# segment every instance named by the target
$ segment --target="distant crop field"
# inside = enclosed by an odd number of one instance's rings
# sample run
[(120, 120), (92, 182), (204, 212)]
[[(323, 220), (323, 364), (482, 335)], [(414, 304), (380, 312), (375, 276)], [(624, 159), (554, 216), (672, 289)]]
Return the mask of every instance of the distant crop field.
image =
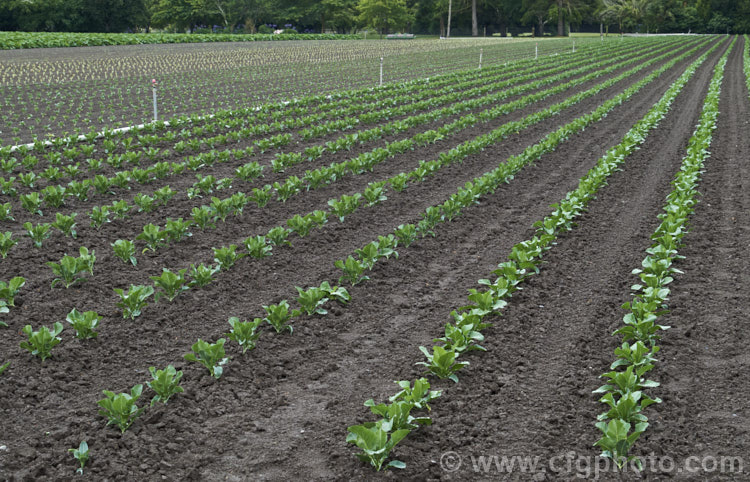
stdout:
[[(749, 120), (750, 41), (722, 35), (580, 41), (532, 42), (459, 40), (448, 42), (238, 45), (132, 47), (22, 51), (3, 58), (3, 90), (27, 95), (4, 114), (28, 120), (23, 136), (45, 132), (31, 144), (0, 145), (0, 480), (67, 480), (80, 475), (105, 480), (558, 480), (747, 479), (747, 361), (750, 272)], [(164, 120), (117, 132), (113, 126), (148, 121), (151, 78), (157, 78)], [(90, 114), (81, 138), (56, 137), (58, 118)], [(387, 82), (379, 87), (379, 57), (387, 58)]]
[[(315, 41), (146, 45), (0, 51), (0, 142), (7, 144), (25, 143), (51, 135), (84, 134), (90, 131), (141, 124), (153, 119), (151, 81), (157, 79), (159, 116), (165, 120), (178, 115), (212, 114), (218, 110), (246, 108), (273, 101), (336, 91), (378, 86), (380, 82), (380, 59), (383, 58), (383, 82), (389, 83), (432, 76), (478, 66), (481, 48), (484, 65), (489, 66), (537, 55), (536, 44), (526, 40), (491, 39), (417, 40), (406, 41), (370, 40), (337, 42)], [(544, 56), (572, 50), (571, 40), (548, 40), (539, 43), (538, 55)]]

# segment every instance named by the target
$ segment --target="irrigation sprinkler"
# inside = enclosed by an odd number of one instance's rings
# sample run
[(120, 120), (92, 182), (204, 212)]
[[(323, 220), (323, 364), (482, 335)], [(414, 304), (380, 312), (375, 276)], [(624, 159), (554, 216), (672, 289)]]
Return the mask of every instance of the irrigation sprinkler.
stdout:
[(152, 79), (153, 102), (153, 119), (155, 123), (158, 119), (157, 100), (157, 83), (156, 79)]

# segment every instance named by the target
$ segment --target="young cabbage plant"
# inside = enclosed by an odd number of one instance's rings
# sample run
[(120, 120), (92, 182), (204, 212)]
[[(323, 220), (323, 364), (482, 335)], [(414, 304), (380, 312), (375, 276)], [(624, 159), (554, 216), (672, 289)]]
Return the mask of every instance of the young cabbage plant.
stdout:
[(398, 245), (401, 245), (405, 247), (409, 247), (417, 238), (418, 234), (416, 226), (412, 224), (408, 224), (406, 225), (399, 225), (394, 232), (396, 237), (398, 241)]
[(289, 309), (290, 307), (286, 300), (282, 300), (278, 305), (264, 305), (263, 308), (266, 312), (266, 316), (264, 319), (279, 333), (288, 329), (292, 333), (294, 328), (288, 324), (292, 317), (292, 314)]
[(39, 356), (43, 361), (51, 357), (51, 349), (58, 345), (62, 340), (58, 335), (62, 332), (63, 328), (62, 323), (56, 322), (51, 330), (43, 325), (38, 331), (33, 331), (32, 325), (25, 325), (22, 331), (27, 337), (26, 341), (20, 343), (20, 347), (28, 351), (35, 356)]
[(394, 382), (402, 389), (399, 392), (389, 398), (389, 402), (404, 401), (413, 404), (415, 409), (422, 410), (431, 410), (429, 403), (442, 395), (442, 391), (430, 391), (430, 384), (426, 378), (421, 378), (414, 381), (413, 387), (408, 380)]
[(0, 376), (11, 364), (11, 362), (9, 361), (2, 365), (0, 365)]
[(43, 244), (43, 241), (49, 238), (51, 234), (50, 232), (51, 224), (47, 223), (43, 223), (35, 225), (29, 222), (24, 222), (23, 227), (26, 231), (27, 235), (32, 239), (33, 245), (37, 248), (41, 248)]
[(51, 262), (46, 263), (51, 269), (54, 276), (56, 276), (51, 285), (52, 289), (59, 282), (63, 282), (66, 289), (72, 285), (79, 281), (86, 281), (86, 278), (78, 277), (78, 275), (86, 271), (85, 262), (83, 262), (79, 259), (65, 254), (59, 263)]
[(18, 241), (12, 239), (13, 233), (11, 232), (3, 232), (5, 233), (0, 232), (0, 255), (4, 259), (6, 258), (9, 252), (14, 246), (18, 244)]
[(335, 260), (335, 267), (341, 269), (344, 273), (339, 279), (339, 283), (346, 279), (353, 286), (363, 281), (371, 279), (363, 274), (366, 268), (365, 265), (350, 255), (346, 260)]
[[(415, 417), (411, 414), (411, 410), (415, 407), (412, 403), (401, 400), (392, 402), (388, 404), (383, 403), (377, 404), (371, 398), (364, 403), (364, 407), (369, 407), (372, 413), (382, 417), (381, 426), (386, 431), (391, 432), (395, 430), (404, 429), (413, 430), (419, 428), (420, 425), (431, 425), (432, 421), (429, 417)], [(369, 422), (362, 425), (369, 426), (375, 426), (374, 422)]]
[(268, 231), (267, 236), (270, 242), (275, 246), (279, 246), (286, 245), (291, 246), (291, 242), (287, 239), (292, 230), (279, 226), (277, 226)]
[(143, 227), (142, 233), (135, 237), (137, 238), (135, 239), (144, 241), (146, 245), (142, 252), (144, 254), (147, 250), (156, 251), (165, 244), (166, 236), (164, 232), (157, 226), (151, 223), (149, 223)]
[(248, 255), (246, 254), (239, 254), (235, 251), (237, 250), (237, 245), (231, 244), (229, 247), (213, 248), (214, 254), (214, 260), (222, 270), (228, 270), (240, 259)]
[(151, 276), (150, 279), (154, 281), (154, 286), (161, 290), (155, 293), (155, 302), (158, 302), (161, 297), (166, 297), (170, 303), (181, 293), (189, 289), (189, 284), (185, 276), (187, 269), (182, 269), (175, 273), (166, 268), (162, 268), (162, 274), (159, 276)]
[(326, 292), (320, 288), (316, 287), (311, 287), (305, 290), (299, 287), (295, 287), (299, 294), (297, 301), (301, 307), (301, 311), (308, 315), (312, 315), (317, 314), (326, 316), (327, 312), (322, 306), (329, 300)]
[(236, 317), (231, 317), (228, 321), (231, 327), (231, 332), (226, 334), (227, 338), (239, 344), (242, 348), (244, 354), (249, 350), (253, 350), (261, 334), (257, 331), (264, 320), (261, 318), (255, 318), (252, 322), (248, 321), (241, 321)]
[(73, 213), (70, 215), (64, 215), (58, 212), (56, 215), (56, 221), (50, 225), (57, 229), (66, 236), (69, 236), (75, 239), (77, 234), (75, 228), (76, 224), (75, 219), (78, 213)]
[(417, 362), (417, 364), (425, 366), (429, 372), (440, 378), (447, 378), (457, 383), (458, 381), (457, 372), (469, 364), (469, 362), (460, 362), (456, 361), (458, 354), (454, 350), (435, 345), (432, 354), (424, 347), (420, 345), (420, 349), (427, 358), (427, 362)]
[(630, 432), (632, 425), (624, 420), (614, 419), (608, 422), (604, 421), (597, 422), (596, 427), (603, 433), (602, 438), (597, 441), (594, 445), (602, 449), (602, 457), (611, 458), (620, 469), (627, 463), (634, 460), (638, 467), (642, 469), (642, 461), (636, 456), (628, 455), (629, 450), (644, 431), (650, 425), (646, 422), (635, 423), (633, 433)]
[(98, 326), (102, 317), (95, 311), (87, 311), (82, 313), (73, 308), (66, 318), (66, 321), (68, 321), (76, 331), (76, 336), (81, 339), (87, 339), (96, 338), (99, 334), (95, 331)]
[(347, 442), (355, 444), (363, 452), (356, 454), (361, 461), (369, 463), (378, 471), (384, 468), (405, 468), (406, 464), (397, 460), (393, 460), (385, 464), (385, 463), (394, 447), (404, 438), (410, 433), (410, 429), (401, 429), (390, 433), (382, 428), (383, 421), (382, 420), (369, 427), (362, 425), (356, 425), (348, 427), (349, 434), (346, 439)]
[(7, 306), (15, 306), (14, 302), (16, 297), (20, 290), (25, 284), (25, 278), (19, 276), (12, 278), (9, 282), (0, 281), (0, 301), (4, 301)]
[(177, 371), (174, 366), (169, 365), (163, 370), (156, 370), (153, 366), (149, 368), (152, 380), (147, 382), (147, 386), (153, 390), (156, 394), (151, 401), (151, 406), (158, 402), (166, 404), (173, 395), (180, 393), (184, 391), (180, 384), (183, 373), (182, 371)]
[(332, 213), (339, 217), (339, 221), (343, 223), (346, 216), (354, 212), (359, 206), (359, 202), (362, 196), (359, 192), (352, 195), (343, 195), (337, 200), (329, 200), (328, 204), (331, 208)]
[(143, 385), (139, 384), (132, 387), (130, 393), (116, 393), (106, 390), (102, 390), (105, 397), (97, 402), (101, 409), (98, 413), (107, 419), (107, 425), (116, 425), (124, 433), (134, 422), (141, 414), (145, 409), (138, 409), (137, 402), (142, 393)]
[(220, 271), (220, 267), (207, 266), (202, 263), (198, 266), (191, 264), (190, 268), (190, 276), (192, 280), (189, 285), (191, 287), (197, 286), (198, 287), (204, 287), (213, 281), (216, 273)]
[(366, 245), (360, 249), (356, 249), (355, 252), (360, 259), (360, 264), (369, 270), (373, 269), (375, 264), (379, 258), (379, 254), (378, 245), (376, 242), (371, 242)]
[(115, 256), (121, 260), (126, 263), (130, 262), (133, 266), (137, 266), (137, 260), (135, 256), (135, 244), (133, 241), (121, 239), (117, 239), (114, 243), (111, 243)]
[(121, 301), (115, 304), (123, 310), (123, 318), (128, 318), (133, 319), (141, 314), (142, 309), (148, 304), (148, 298), (155, 293), (153, 286), (135, 285), (131, 284), (128, 292), (126, 294), (123, 289), (115, 288), (113, 289), (120, 297)]
[(72, 448), (67, 450), (70, 452), (80, 465), (80, 467), (76, 470), (76, 474), (83, 475), (85, 465), (90, 458), (88, 445), (86, 441), (82, 441), (77, 448)]
[(479, 331), (474, 331), (472, 326), (465, 325), (460, 327), (449, 323), (445, 325), (445, 336), (432, 340), (435, 342), (443, 342), (446, 349), (451, 349), (460, 355), (466, 352), (475, 350), (482, 351), (486, 351), (486, 349), (476, 343), (484, 341), (484, 337)]
[(226, 357), (224, 346), (226, 340), (220, 337), (215, 344), (210, 344), (200, 339), (191, 347), (193, 352), (185, 355), (184, 359), (188, 361), (200, 363), (209, 370), (211, 376), (218, 380), (223, 375), (223, 367), (228, 361), (230, 357)]
[(244, 240), (244, 245), (250, 256), (257, 259), (261, 259), (272, 254), (272, 246), (267, 243), (265, 236), (258, 235), (254, 237), (249, 237)]

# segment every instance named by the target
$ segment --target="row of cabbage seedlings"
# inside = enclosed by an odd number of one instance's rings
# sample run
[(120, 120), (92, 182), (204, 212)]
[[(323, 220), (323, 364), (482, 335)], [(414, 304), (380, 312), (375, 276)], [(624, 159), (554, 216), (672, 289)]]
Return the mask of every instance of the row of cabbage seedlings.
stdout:
[[(570, 71), (477, 99), (460, 102), (450, 107), (392, 122), (386, 125), (342, 137), (323, 145), (307, 148), (304, 152), (279, 154), (272, 161), (273, 170), (279, 172), (289, 166), (305, 160), (310, 161), (320, 158), (324, 153), (334, 153), (364, 142), (405, 131), (415, 126), (486, 105), (571, 77), (612, 62), (610, 59), (599, 63)], [(121, 171), (111, 178), (98, 174), (93, 180), (73, 181), (67, 186), (47, 186), (44, 190), (20, 195), (21, 206), (32, 214), (42, 214), (41, 208), (42, 202), (52, 208), (60, 208), (68, 196), (85, 202), (91, 189), (103, 194), (110, 192), (112, 187), (128, 188), (131, 179), (143, 184), (174, 174), (211, 167), (216, 162), (227, 162), (231, 160), (230, 151), (209, 151), (179, 163), (160, 162), (147, 169), (135, 168), (131, 171)], [(365, 168), (371, 170), (374, 163), (387, 154), (384, 149), (377, 149), (349, 161), (306, 172), (303, 179), (292, 176), (284, 183), (274, 183), (278, 199), (283, 201), (300, 190), (305, 181), (308, 190), (332, 182), (345, 175), (347, 170), (362, 172), (361, 168), (352, 167), (367, 158), (371, 160)], [(642, 59), (651, 54), (642, 54), (636, 58), (539, 94), (480, 117), (484, 121), (520, 108), (583, 82), (610, 72), (616, 68)], [(478, 120), (473, 117), (470, 121), (458, 120), (433, 132), (429, 131), (412, 139), (418, 146), (445, 138), (475, 124)], [(232, 178), (217, 181), (213, 176), (199, 176), (198, 180), (187, 193), (189, 198), (201, 197), (232, 186)], [(140, 211), (150, 212), (168, 201), (176, 193), (166, 185), (151, 196), (139, 193), (133, 201)], [(110, 211), (118, 217), (126, 216), (130, 208), (126, 210), (121, 200), (110, 206), (97, 206), (91, 212), (92, 227), (107, 222)], [(253, 155), (255, 146), (262, 152), (267, 148), (280, 147), (290, 142), (290, 135), (257, 141), (249, 149), (231, 150), (233, 158)], [(262, 175), (263, 168), (254, 161), (236, 169), (236, 178), (249, 181)], [(11, 196), (18, 195), (11, 180), (0, 179), (0, 184), (4, 193)], [(10, 202), (0, 206), (0, 221), (12, 219)], [(261, 198), (271, 192), (271, 185), (253, 190)], [(24, 185), (34, 185), (33, 172), (22, 176)], [(496, 87), (528, 80), (524, 77), (500, 83)], [(448, 95), (454, 100), (460, 98), (461, 92)], [(35, 230), (40, 231), (48, 223), (41, 223)], [(52, 175), (60, 175), (59, 168), (49, 168), (55, 171)], [(484, 92), (491, 90), (491, 86), (478, 88)], [(532, 78), (538, 76), (538, 72), (527, 77)]]
[[(535, 223), (536, 232), (533, 237), (513, 246), (506, 262), (501, 263), (493, 273), (497, 277), (493, 280), (483, 279), (478, 282), (485, 287), (484, 291), (469, 289), (469, 304), (451, 313), (454, 322), (445, 324), (444, 336), (434, 340), (436, 344), (431, 349), (420, 347), (427, 360), (417, 363), (425, 366), (428, 374), (458, 382), (457, 373), (470, 363), (459, 358), (471, 351), (486, 351), (479, 343), (485, 340), (482, 331), (492, 325), (484, 319), (496, 314), (506, 306), (509, 299), (526, 277), (539, 273), (543, 254), (551, 248), (559, 235), (574, 228), (574, 219), (580, 216), (610, 175), (616, 172), (627, 156), (636, 150), (664, 116), (675, 98), (705, 59), (720, 44), (716, 45), (692, 63), (642, 119), (629, 130), (622, 142), (608, 151), (579, 183), (578, 188), (568, 193), (565, 198), (555, 205), (552, 214)], [(362, 451), (356, 455), (379, 471), (385, 467), (404, 468), (405, 463), (395, 460), (385, 463), (396, 444), (402, 440), (417, 426), (431, 423), (424, 417), (413, 417), (410, 410), (423, 408), (413, 401), (407, 402), (391, 397), (389, 404), (372, 411), (382, 419), (348, 427), (347, 441), (356, 445)], [(422, 398), (415, 401), (421, 404), (437, 398), (422, 390)], [(578, 130), (571, 124), (560, 129), (572, 133)], [(365, 406), (377, 406), (369, 399)], [(527, 151), (534, 151), (538, 146), (531, 146)]]
[[(691, 51), (675, 59), (598, 108), (594, 113), (579, 119), (551, 134), (543, 141), (513, 158), (490, 173), (463, 188), (439, 207), (435, 206), (426, 210), (421, 221), (416, 225), (399, 226), (393, 234), (380, 240), (384, 247), (369, 245), (358, 251), (359, 259), (351, 257), (336, 262), (336, 266), (343, 270), (343, 277), (354, 285), (365, 279), (364, 271), (372, 268), (377, 260), (390, 255), (398, 242), (407, 246), (420, 235), (435, 234), (432, 230), (439, 222), (451, 220), (460, 213), (460, 209), (474, 202), (481, 193), (493, 190), (489, 175), (508, 180), (525, 165), (554, 148), (571, 134), (600, 119), (610, 110), (631, 96)], [(213, 249), (217, 266), (191, 265), (192, 282), (186, 279), (187, 268), (175, 273), (165, 268), (161, 275), (151, 277), (155, 286), (161, 290), (155, 297), (156, 301), (163, 296), (171, 302), (180, 293), (192, 287), (201, 287), (211, 282), (214, 274), (221, 269), (230, 269), (241, 257), (249, 255), (260, 258), (270, 255), (271, 245), (290, 244), (287, 238), (293, 230), (279, 226), (269, 231), (269, 242), (262, 236), (246, 239), (247, 254), (237, 253), (235, 245)], [(477, 139), (465, 143), (440, 156), (429, 169), (424, 171), (426, 162), (407, 176), (407, 180), (413, 177), (421, 181), (427, 173), (432, 173), (444, 165), (462, 161), (465, 157), (501, 140), (519, 127), (511, 122)], [(132, 319), (140, 315), (148, 300), (155, 293), (154, 286), (131, 285), (130, 290), (115, 289), (121, 300), (116, 304), (123, 310), (123, 317)], [(81, 257), (75, 258), (66, 255), (59, 265), (49, 263), (55, 274), (64, 282), (67, 288), (79, 280), (78, 275), (87, 271), (93, 274), (93, 261), (87, 263), (94, 255), (83, 248)], [(33, 354), (45, 353), (47, 357), (61, 326), (54, 325), (52, 330), (43, 327), (37, 332), (29, 332), (29, 342), (34, 347)], [(305, 236), (313, 224), (321, 226), (327, 221), (328, 213), (317, 211), (302, 217), (298, 215), (286, 222), (301, 236)], [(352, 196), (343, 195), (341, 199), (329, 201), (333, 213), (339, 216), (341, 222), (358, 207), (360, 197), (358, 193)], [(113, 244), (116, 254), (123, 260), (135, 264), (134, 243), (121, 240)], [(383, 185), (374, 185), (372, 190), (370, 206), (384, 200)], [(84, 322), (88, 324), (87, 333), (91, 333), (100, 319), (95, 312), (88, 312)], [(156, 244), (160, 238), (157, 233), (151, 241)], [(527, 119), (543, 114), (538, 112)], [(601, 85), (591, 90), (602, 90)], [(604, 84), (619, 80), (615, 78)], [(570, 99), (557, 106), (568, 103)]]
[[(389, 399), (390, 404), (377, 404), (371, 399), (364, 404), (376, 414), (382, 416), (382, 420), (351, 427), (348, 440), (364, 449), (359, 458), (372, 463), (379, 471), (393, 447), (414, 428), (431, 422), (428, 416), (414, 417), (410, 411), (429, 409), (429, 403), (441, 395), (440, 391), (431, 391), (428, 379), (422, 378), (412, 383), (408, 381), (397, 382), (401, 390)], [(501, 301), (492, 299), (491, 293), (472, 290), (469, 300), (475, 304), (465, 307), (469, 313), (453, 313), (457, 325), (446, 324), (446, 336), (435, 340), (444, 342), (444, 346), (434, 346), (432, 355), (422, 346), (428, 361), (423, 363), (432, 374), (457, 380), (455, 372), (468, 363), (455, 361), (456, 354), (481, 348), (475, 341), (481, 341), (480, 330), (490, 325), (481, 322), (481, 318), (501, 308)], [(292, 316), (326, 314), (324, 304), (332, 299), (344, 304), (351, 299), (345, 289), (323, 282), (319, 288), (314, 287), (304, 290), (298, 287), (300, 309), (292, 310), (285, 300), (277, 305), (263, 306), (268, 316), (251, 321), (241, 321), (235, 317), (229, 319), (231, 330), (227, 337), (237, 342), (245, 352), (254, 347), (260, 335), (258, 329), (264, 321), (273, 326), (277, 332), (292, 331), (290, 323)], [(105, 398), (99, 401), (101, 415), (124, 432), (144, 410), (136, 405), (144, 386), (140, 383), (127, 392), (117, 394), (104, 390)], [(437, 209), (443, 210), (452, 203), (467, 207), (477, 202), (480, 196), (491, 192), (502, 182), (507, 182), (522, 165), (518, 165), (516, 170), (499, 168), (469, 183)], [(228, 358), (224, 349), (225, 339), (221, 338), (214, 343), (198, 340), (184, 359), (203, 364), (214, 378), (220, 378)], [(526, 155), (526, 163), (551, 150), (573, 132), (579, 131), (623, 101), (621, 98), (605, 107), (599, 107), (597, 115), (581, 118), (553, 133), (541, 143), (526, 150), (518, 159)], [(152, 380), (146, 383), (155, 393), (152, 405), (158, 401), (167, 402), (171, 396), (184, 390), (179, 386), (182, 375), (170, 365), (162, 371), (150, 366)], [(371, 269), (376, 259), (399, 256), (395, 249), (398, 243), (392, 234), (367, 245), (357, 253), (362, 261), (372, 260)], [(408, 246), (418, 235), (436, 234), (431, 229), (434, 225), (424, 224), (424, 220), (418, 225), (400, 226), (396, 231), (398, 238)], [(519, 256), (518, 246), (528, 246), (523, 243), (514, 248), (511, 258), (516, 257), (516, 276), (510, 276), (510, 270), (501, 265), (513, 287), (522, 281), (529, 260), (527, 256)], [(83, 466), (88, 457), (88, 445), (70, 450)], [(624, 98), (630, 97), (649, 81), (642, 81), (642, 85), (618, 96)], [(400, 461), (392, 461), (387, 466), (404, 467)], [(345, 274), (342, 279), (348, 279), (354, 284), (364, 278), (352, 279)], [(440, 221), (450, 221), (452, 216), (442, 215)], [(369, 450), (382, 444), (386, 449)], [(450, 209), (448, 213), (459, 214), (459, 211)], [(499, 280), (490, 286), (497, 289)], [(570, 226), (569, 219), (563, 225)], [(403, 237), (405, 231), (412, 234)]]
[[(481, 120), (485, 122), (505, 113), (527, 105), (529, 100), (521, 100), (491, 109), (477, 117), (467, 116), (436, 130), (418, 134), (413, 138), (391, 143), (385, 148), (379, 148), (369, 153), (364, 153), (353, 159), (307, 173), (309, 189), (338, 180), (349, 172), (359, 174), (372, 170), (376, 164), (405, 151), (439, 140), (461, 128), (467, 127)], [(171, 241), (176, 242), (189, 235), (190, 227), (206, 228), (215, 226), (217, 220), (225, 221), (230, 213), (241, 214), (244, 206), (249, 200), (262, 207), (271, 199), (271, 185), (261, 188), (254, 188), (250, 197), (240, 192), (224, 199), (213, 197), (211, 205), (194, 208), (192, 212), (192, 220), (168, 220), (163, 231), (153, 223), (143, 227), (143, 232), (135, 239), (144, 240), (147, 249), (155, 250)], [(502, 127), (505, 136), (545, 119), (567, 107), (612, 85), (623, 78), (661, 58), (659, 57), (583, 93), (549, 108), (541, 113), (533, 114), (520, 122), (511, 122)], [(339, 200), (329, 200), (332, 212), (341, 218), (355, 210), (359, 197), (363, 195), (369, 206), (384, 199), (384, 182), (371, 184), (363, 193), (352, 196), (343, 195)], [(399, 174), (388, 181), (395, 190), (402, 191), (413, 177), (419, 180), (432, 173), (445, 163), (440, 160), (422, 164), (410, 174)], [(296, 216), (287, 222), (290, 228), (304, 236), (314, 225), (321, 226), (328, 220), (319, 210), (304, 216)], [(292, 175), (284, 184), (274, 183), (278, 199), (283, 201), (303, 190), (304, 181)], [(119, 240), (114, 244), (117, 255), (124, 260), (136, 260), (132, 254), (124, 256), (117, 252), (118, 248), (125, 249), (134, 254), (135, 248), (133, 241)], [(287, 241), (283, 238), (278, 238), (282, 233), (278, 229), (268, 235), (273, 245), (280, 245)], [(201, 194), (207, 195), (213, 192), (210, 186), (201, 188)], [(579, 83), (588, 78), (602, 74), (595, 73), (573, 82)], [(546, 91), (536, 96), (552, 95)], [(461, 149), (470, 143), (466, 143), (456, 149)]]
[[(341, 223), (361, 206), (371, 207), (386, 200), (386, 183), (399, 192), (405, 189), (409, 182), (420, 182), (444, 166), (463, 161), (466, 157), (503, 140), (513, 133), (553, 114), (619, 81), (621, 77), (633, 74), (629, 71), (551, 107), (546, 111), (535, 113), (520, 121), (513, 121), (475, 139), (464, 143), (440, 155), (438, 159), (422, 163), (409, 173), (402, 173), (384, 181), (370, 184), (363, 194), (356, 193), (328, 201), (329, 211), (317, 210), (303, 216), (298, 214), (288, 219), (285, 226), (275, 226), (267, 234), (248, 237), (244, 242), (246, 252), (238, 251), (239, 247), (233, 244), (212, 249), (216, 265), (195, 265), (175, 271), (164, 268), (160, 276), (151, 278), (170, 301), (186, 289), (202, 287), (212, 282), (217, 272), (230, 269), (242, 258), (248, 256), (258, 259), (270, 256), (274, 247), (291, 246), (289, 236), (294, 233), (304, 238), (311, 230), (324, 226), (331, 216), (336, 216)], [(603, 116), (690, 53), (692, 50), (669, 62), (619, 95), (609, 100), (588, 116), (584, 117), (553, 133), (529, 151), (512, 158), (493, 171), (507, 181), (524, 166), (553, 149), (573, 132), (578, 132)], [(483, 190), (493, 189), (485, 178), (479, 178), (485, 180), (469, 184), (441, 205), (427, 208), (419, 223), (399, 226), (393, 233), (398, 244), (407, 246), (421, 235), (433, 234), (432, 229), (440, 222), (450, 220), (459, 215), (461, 208), (472, 203)], [(382, 250), (369, 245), (357, 251), (358, 259), (352, 256), (335, 263), (343, 272), (342, 278), (354, 285), (367, 278), (364, 271), (372, 268), (377, 260), (383, 258)], [(155, 289), (145, 285), (131, 285), (128, 292), (118, 291), (121, 301), (118, 305), (123, 308), (123, 317), (135, 318), (147, 304)], [(167, 236), (156, 226), (149, 224), (139, 238), (146, 242), (146, 249), (159, 249)], [(126, 240), (118, 240), (113, 245), (116, 255), (125, 262), (135, 263), (135, 242)], [(235, 198), (241, 203), (247, 200), (238, 194), (223, 201), (216, 199), (214, 208), (222, 203), (228, 204), (221, 211), (223, 221), (232, 213), (241, 214), (241, 206), (237, 207), (231, 199)], [(214, 214), (206, 208), (206, 224), (212, 221)], [(185, 234), (190, 225), (181, 224), (179, 232)], [(381, 242), (390, 243), (395, 238), (382, 236)]]
[[(378, 89), (365, 89), (338, 92), (330, 94), (310, 96), (243, 109), (219, 111), (210, 116), (192, 115), (177, 116), (165, 123), (161, 121), (133, 128), (130, 132), (137, 135), (141, 132), (154, 134), (167, 128), (174, 129), (185, 126), (193, 126), (193, 130), (183, 132), (188, 139), (221, 129), (235, 129), (269, 122), (282, 121), (276, 128), (296, 128), (317, 124), (326, 118), (350, 115), (422, 99), (425, 85), (433, 89), (441, 88), (442, 94), (452, 89), (461, 91), (463, 82), (484, 78), (497, 72), (508, 74), (530, 66), (537, 68), (560, 63), (560, 57), (549, 57), (542, 60), (527, 60), (516, 62), (509, 66), (496, 66), (478, 70), (470, 70), (388, 85)], [(94, 131), (87, 133), (82, 140), (90, 144), (100, 137), (110, 141), (119, 141), (119, 145), (126, 148), (140, 146), (147, 148), (157, 142), (175, 140), (167, 135), (156, 139), (145, 136), (128, 141), (123, 132), (107, 129), (102, 135)], [(0, 159), (8, 158), (13, 151), (25, 155), (30, 149), (25, 146), (5, 146), (0, 149)], [(75, 143), (75, 139), (55, 138), (50, 141), (53, 148), (64, 149)], [(38, 152), (45, 152), (49, 145), (38, 139), (31, 148)], [(576, 57), (584, 57), (593, 51), (602, 52), (599, 48), (590, 47), (580, 50)], [(315, 108), (327, 116), (311, 116), (307, 119), (299, 120)], [(606, 49), (607, 52), (632, 50), (634, 46), (624, 49), (613, 46)], [(565, 53), (562, 58), (575, 56)]]
[[(223, 200), (213, 197), (211, 205), (194, 208), (191, 220), (168, 220), (163, 230), (152, 224), (146, 225), (136, 239), (145, 242), (145, 250), (156, 250), (171, 242), (178, 242), (191, 234), (189, 230), (193, 227), (204, 229), (215, 226), (217, 220), (225, 221), (230, 214), (239, 215), (250, 200), (263, 207), (270, 199), (270, 185), (263, 189), (255, 188), (251, 196), (238, 193)], [(192, 265), (190, 269), (194, 280), (190, 283), (185, 277), (185, 269), (175, 274), (166, 269), (155, 283), (166, 291), (170, 300), (178, 293), (192, 286), (204, 286), (218, 270), (231, 267), (240, 257), (232, 247), (215, 248), (215, 258), (220, 265), (216, 268)], [(304, 216), (296, 216), (287, 221), (290, 230), (279, 226), (268, 232), (268, 244), (260, 236), (246, 240), (249, 255), (258, 258), (269, 255), (272, 245), (288, 244), (287, 237), (291, 230), (304, 237), (314, 225), (319, 227), (327, 222), (328, 214), (322, 211), (316, 211)], [(598, 92), (661, 58), (659, 57), (617, 77), (551, 107), (543, 112), (530, 115), (525, 120), (508, 123), (494, 131), (494, 138), (484, 138), (474, 149), (483, 147), (488, 142), (496, 142), (513, 132), (549, 117), (562, 109)], [(50, 236), (50, 228), (55, 227), (65, 235), (76, 237), (75, 213), (67, 216), (56, 212), (56, 222), (33, 225), (27, 222), (23, 225), (36, 247), (41, 247), (44, 240)], [(405, 151), (414, 145), (412, 139), (390, 143), (386, 149), (376, 149), (378, 156), (361, 155), (340, 165), (352, 172), (362, 173), (373, 168), (373, 163)], [(395, 190), (402, 191), (410, 180), (420, 181), (447, 163), (453, 162), (450, 156), (443, 156), (435, 161), (423, 162), (409, 174), (402, 173), (387, 181)], [(154, 290), (144, 286), (133, 286), (129, 293), (119, 292), (124, 312), (129, 317), (137, 316)], [(356, 209), (362, 196), (358, 193), (352, 196), (343, 195), (339, 200), (330, 200), (331, 212), (341, 219)], [(119, 239), (112, 244), (115, 255), (125, 262), (136, 264), (136, 249), (134, 241)], [(420, 145), (453, 131), (457, 124), (472, 124), (477, 118), (461, 119), (436, 131), (429, 131), (416, 136)], [(157, 191), (154, 197), (138, 203), (142, 210), (151, 210), (172, 198), (176, 193), (167, 186)], [(371, 206), (385, 199), (385, 182), (371, 184), (364, 192), (364, 199)], [(17, 244), (10, 233), (0, 233), (0, 254), (5, 258), (11, 248)], [(523, 100), (492, 109), (481, 120), (487, 120), (505, 112)], [(129, 208), (124, 201), (119, 201), (110, 206), (117, 217), (126, 217)], [(100, 226), (110, 209), (94, 208), (91, 216)], [(284, 199), (300, 191), (300, 187), (286, 190), (289, 181), (277, 189)], [(470, 141), (455, 148), (458, 152), (472, 148)], [(435, 222), (435, 213), (427, 212), (425, 223)], [(355, 264), (347, 260), (348, 269), (358, 269)], [(337, 176), (335, 169), (328, 177), (335, 180)], [(203, 187), (205, 194), (212, 192), (210, 187)], [(402, 235), (411, 237), (407, 227)], [(601, 74), (592, 74), (584, 79)]]
[(669, 284), (673, 281), (673, 275), (682, 273), (672, 264), (683, 257), (677, 253), (688, 230), (688, 218), (697, 204), (697, 188), (715, 129), (722, 82), (727, 59), (736, 41), (736, 37), (715, 68), (697, 128), (688, 143), (687, 154), (678, 173), (672, 183), (673, 189), (667, 197), (667, 203), (658, 218), (662, 221), (650, 238), (654, 241), (640, 267), (632, 271), (641, 281), (632, 286), (633, 299), (622, 306), (627, 312), (623, 318), (624, 325), (612, 334), (621, 337), (622, 345), (615, 350), (616, 360), (602, 377), (608, 382), (593, 393), (602, 394), (600, 401), (607, 406), (607, 411), (598, 416), (597, 428), (602, 432), (602, 437), (595, 444), (603, 450), (602, 455), (611, 458), (620, 467), (632, 460), (641, 468), (643, 464), (637, 456), (628, 453), (649, 424), (643, 412), (645, 408), (662, 400), (649, 397), (645, 391), (660, 386), (656, 381), (646, 379), (646, 375), (654, 368), (660, 348), (657, 344), (661, 336), (660, 332), (669, 328), (658, 323), (660, 318), (668, 313)]

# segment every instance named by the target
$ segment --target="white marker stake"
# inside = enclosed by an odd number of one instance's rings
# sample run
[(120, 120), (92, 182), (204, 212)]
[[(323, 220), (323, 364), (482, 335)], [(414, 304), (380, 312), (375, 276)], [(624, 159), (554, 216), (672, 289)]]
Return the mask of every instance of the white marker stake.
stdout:
[(575, 53), (575, 39), (573, 42), (573, 48), (572, 52)]
[(482, 65), (483, 49), (480, 48), (479, 64), (479, 68), (481, 71)]
[(153, 109), (154, 117), (153, 119), (155, 123), (158, 119), (157, 100), (157, 88), (156, 90), (157, 84), (156, 79), (152, 79), (153, 101)]
[(381, 56), (380, 61), (380, 81), (379, 85), (382, 86), (383, 84), (383, 60), (384, 60)]
[(536, 43), (535, 48), (535, 59), (538, 59), (538, 43)]

